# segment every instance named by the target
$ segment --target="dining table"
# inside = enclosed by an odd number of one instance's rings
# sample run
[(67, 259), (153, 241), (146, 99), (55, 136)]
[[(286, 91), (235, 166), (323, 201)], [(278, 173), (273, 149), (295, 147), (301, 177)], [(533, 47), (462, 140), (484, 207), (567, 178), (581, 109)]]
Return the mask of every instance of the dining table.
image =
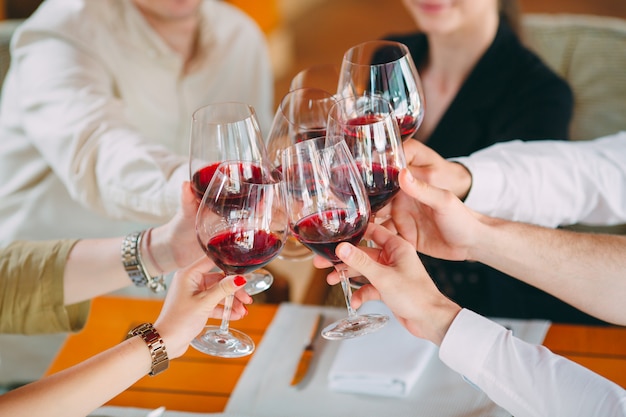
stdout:
[[(172, 361), (167, 371), (155, 377), (145, 376), (106, 404), (110, 406), (131, 407), (151, 409), (163, 406), (170, 410), (203, 413), (215, 413), (224, 411), (233, 392), (248, 363), (256, 352), (244, 358), (219, 358), (202, 353), (190, 347), (183, 356)], [(141, 323), (155, 321), (164, 300), (110, 295), (93, 299), (88, 320), (84, 328), (79, 332), (69, 335), (46, 373), (48, 375), (63, 370), (115, 345), (125, 339), (128, 331)], [(543, 343), (550, 350), (584, 366), (626, 388), (626, 327), (551, 323)], [(254, 304), (249, 306), (249, 315), (230, 324), (247, 334), (259, 345), (281, 304)]]

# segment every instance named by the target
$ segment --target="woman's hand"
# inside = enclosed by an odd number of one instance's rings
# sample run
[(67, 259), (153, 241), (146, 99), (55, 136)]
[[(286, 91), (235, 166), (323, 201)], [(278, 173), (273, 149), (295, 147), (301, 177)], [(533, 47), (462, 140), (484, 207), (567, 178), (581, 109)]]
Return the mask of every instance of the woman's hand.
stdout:
[(155, 326), (163, 338), (169, 355), (171, 359), (181, 356), (187, 349), (190, 343), (203, 329), (208, 318), (221, 318), (224, 309), (218, 305), (229, 294), (235, 293), (235, 299), (231, 315), (232, 320), (240, 319), (248, 313), (244, 304), (252, 304), (252, 298), (242, 289), (246, 282), (244, 276), (230, 277), (224, 278), (223, 273), (209, 272), (213, 264), (206, 256), (191, 265), (178, 271), (174, 276)]

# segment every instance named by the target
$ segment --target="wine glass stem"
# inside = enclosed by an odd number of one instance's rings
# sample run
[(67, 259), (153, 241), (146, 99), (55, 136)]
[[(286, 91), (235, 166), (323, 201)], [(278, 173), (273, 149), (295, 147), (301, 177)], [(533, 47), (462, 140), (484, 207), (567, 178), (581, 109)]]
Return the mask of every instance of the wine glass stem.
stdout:
[(349, 319), (357, 316), (356, 310), (351, 306), (352, 291), (349, 283), (349, 279), (346, 274), (345, 269), (337, 269), (339, 273), (340, 277), (341, 286), (344, 294), (344, 298), (346, 303)]
[(219, 333), (222, 334), (229, 334), (229, 324), (234, 298), (234, 294), (230, 294), (225, 299), (224, 306), (224, 310), (220, 326)]

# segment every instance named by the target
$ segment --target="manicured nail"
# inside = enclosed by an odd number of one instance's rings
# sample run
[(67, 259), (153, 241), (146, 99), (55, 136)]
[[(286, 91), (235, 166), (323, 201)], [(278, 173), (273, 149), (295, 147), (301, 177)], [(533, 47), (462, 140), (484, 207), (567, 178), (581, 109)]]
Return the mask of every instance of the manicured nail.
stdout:
[(244, 276), (239, 275), (235, 277), (234, 282), (236, 286), (242, 286), (246, 284), (247, 282)]

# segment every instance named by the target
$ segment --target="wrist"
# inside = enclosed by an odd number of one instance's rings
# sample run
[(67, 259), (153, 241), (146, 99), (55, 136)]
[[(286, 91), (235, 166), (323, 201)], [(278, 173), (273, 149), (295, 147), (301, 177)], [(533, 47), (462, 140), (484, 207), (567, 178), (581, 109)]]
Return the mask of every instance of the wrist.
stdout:
[(457, 197), (463, 201), (466, 199), (470, 191), (472, 184), (472, 174), (466, 166), (459, 162), (455, 161), (451, 161), (454, 178), (454, 185), (451, 190)]
[(153, 266), (162, 270), (162, 273), (167, 273), (175, 270), (179, 267), (176, 262), (171, 249), (171, 238), (165, 226), (162, 226), (150, 229), (150, 238), (146, 250), (152, 263), (157, 265)]
[(428, 319), (431, 324), (431, 331), (427, 338), (438, 346), (440, 346), (448, 331), (453, 321), (461, 310), (461, 307), (444, 296), (444, 298), (440, 304), (434, 307), (434, 314)]
[(122, 241), (121, 250), (121, 261), (132, 282), (139, 287), (148, 287), (154, 292), (159, 292), (164, 290), (166, 286), (162, 275), (157, 275), (153, 276), (149, 271), (146, 262), (143, 257), (144, 239), (146, 233), (145, 232), (134, 232), (126, 235)]
[(151, 360), (150, 369), (147, 375), (155, 376), (169, 368), (169, 359), (165, 343), (157, 330), (151, 323), (144, 323), (132, 329), (128, 334), (126, 338), (131, 338), (136, 337), (142, 339), (148, 348)]

